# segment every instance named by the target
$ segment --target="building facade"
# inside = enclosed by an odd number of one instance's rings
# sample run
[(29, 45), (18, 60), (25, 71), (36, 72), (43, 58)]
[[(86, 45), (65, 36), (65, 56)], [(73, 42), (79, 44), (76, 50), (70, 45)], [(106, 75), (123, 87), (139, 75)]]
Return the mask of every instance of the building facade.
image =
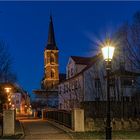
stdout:
[(66, 75), (67, 79), (64, 81), (59, 83), (58, 89), (59, 91), (59, 109), (71, 110), (71, 109), (75, 108), (79, 108), (82, 101), (84, 101), (85, 95), (86, 97), (85, 92), (84, 75), (84, 71), (98, 58), (96, 57), (85, 57), (71, 56), (69, 59), (66, 69), (67, 73)]

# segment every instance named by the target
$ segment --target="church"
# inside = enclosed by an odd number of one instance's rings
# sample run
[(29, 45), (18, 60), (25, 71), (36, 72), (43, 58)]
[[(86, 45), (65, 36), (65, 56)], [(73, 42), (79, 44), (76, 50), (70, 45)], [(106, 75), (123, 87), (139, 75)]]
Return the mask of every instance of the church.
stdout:
[(42, 80), (42, 88), (45, 89), (54, 89), (55, 87), (59, 82), (59, 71), (58, 56), (59, 50), (56, 44), (55, 39), (53, 24), (52, 17), (50, 17), (49, 31), (48, 36), (48, 41), (46, 47), (45, 45), (44, 56), (44, 76)]
[(56, 43), (55, 39), (55, 35), (54, 30), (52, 16), (50, 16), (49, 29), (48, 34), (48, 38), (47, 43), (44, 50), (44, 75), (41, 82), (41, 89), (36, 90), (32, 91), (36, 94), (36, 100), (42, 104), (42, 107), (40, 108), (46, 107), (57, 108), (58, 106), (58, 86), (59, 82), (65, 79), (65, 74), (59, 74), (59, 60), (58, 62), (59, 54), (59, 50)]

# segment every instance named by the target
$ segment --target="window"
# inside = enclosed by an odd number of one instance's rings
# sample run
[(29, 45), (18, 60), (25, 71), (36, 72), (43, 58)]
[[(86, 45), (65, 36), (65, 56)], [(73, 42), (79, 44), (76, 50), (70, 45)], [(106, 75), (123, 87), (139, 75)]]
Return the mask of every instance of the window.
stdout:
[(129, 87), (134, 85), (134, 79), (130, 78), (121, 78), (121, 85), (124, 86), (128, 86)]
[(97, 89), (101, 88), (101, 84), (100, 79), (95, 79), (95, 88)]
[(70, 76), (70, 72), (68, 68), (67, 78), (71, 77)]
[(54, 53), (51, 53), (50, 60), (51, 65), (52, 64), (55, 63), (55, 57)]
[(99, 97), (95, 97), (95, 101), (100, 101), (100, 98)]
[(73, 76), (73, 69), (71, 67), (71, 76)]
[(95, 87), (96, 93), (95, 91), (96, 96), (95, 98), (97, 98), (94, 100), (98, 101), (96, 100), (100, 100), (100, 96), (101, 88), (101, 83), (99, 78), (95, 79)]
[(54, 78), (55, 76), (55, 70), (53, 68), (51, 71), (51, 78)]
[(78, 81), (76, 79), (75, 84), (75, 89), (78, 89)]

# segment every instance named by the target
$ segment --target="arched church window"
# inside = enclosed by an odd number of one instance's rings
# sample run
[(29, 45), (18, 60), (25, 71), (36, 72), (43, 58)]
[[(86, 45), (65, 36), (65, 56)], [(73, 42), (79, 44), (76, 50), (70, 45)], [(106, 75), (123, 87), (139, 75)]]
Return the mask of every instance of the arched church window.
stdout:
[(51, 53), (50, 60), (51, 65), (53, 63), (55, 63), (55, 57), (54, 53)]
[(51, 71), (51, 78), (54, 78), (55, 76), (55, 70), (53, 68)]

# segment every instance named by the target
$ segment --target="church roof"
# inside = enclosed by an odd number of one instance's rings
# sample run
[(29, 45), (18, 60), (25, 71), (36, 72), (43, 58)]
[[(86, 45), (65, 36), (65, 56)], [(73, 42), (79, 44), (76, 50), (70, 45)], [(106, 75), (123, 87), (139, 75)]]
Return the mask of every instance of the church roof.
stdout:
[(50, 16), (49, 30), (48, 35), (48, 41), (45, 49), (50, 50), (58, 50), (57, 46), (56, 45), (54, 32), (53, 21), (52, 20), (52, 16)]

